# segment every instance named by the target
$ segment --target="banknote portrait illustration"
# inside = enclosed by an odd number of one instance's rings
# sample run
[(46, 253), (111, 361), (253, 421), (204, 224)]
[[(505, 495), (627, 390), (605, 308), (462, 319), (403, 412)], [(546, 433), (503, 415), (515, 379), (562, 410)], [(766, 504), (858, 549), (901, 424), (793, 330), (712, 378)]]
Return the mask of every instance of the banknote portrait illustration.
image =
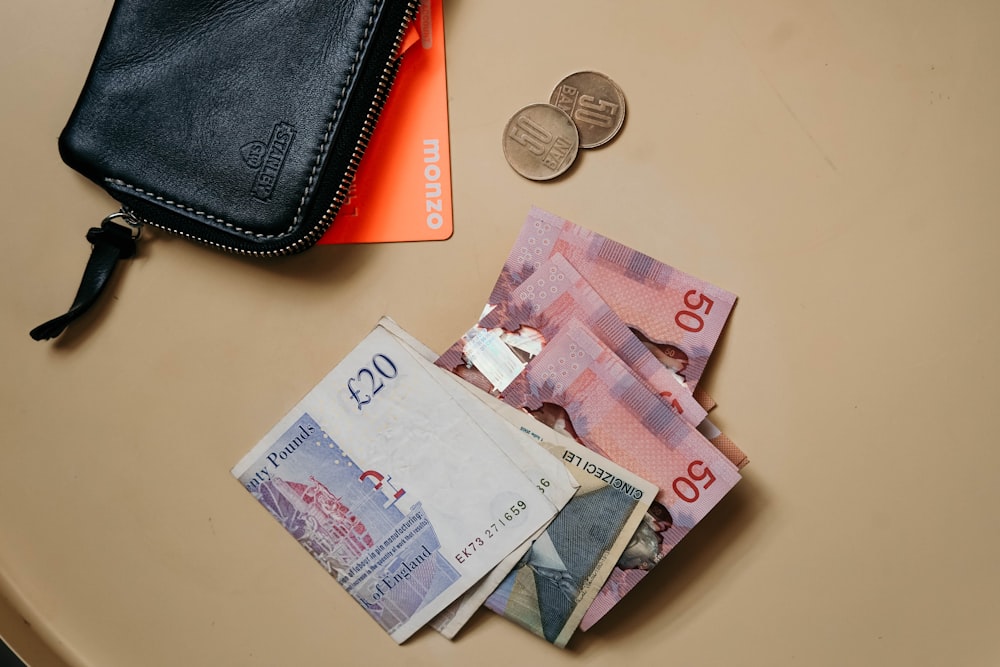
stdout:
[(569, 631), (573, 630), (581, 615), (578, 604), (585, 586), (601, 585), (590, 580), (612, 547), (637, 504), (637, 500), (609, 486), (575, 495), (541, 537), (537, 539), (496, 591), (486, 600), (487, 607), (554, 643), (562, 635), (568, 639), (565, 630), (570, 619), (575, 613), (577, 617)]
[(660, 559), (664, 535), (673, 525), (673, 519), (668, 509), (659, 502), (654, 501), (651, 505), (618, 562), (618, 567), (624, 570), (633, 569), (647, 570), (652, 569)]

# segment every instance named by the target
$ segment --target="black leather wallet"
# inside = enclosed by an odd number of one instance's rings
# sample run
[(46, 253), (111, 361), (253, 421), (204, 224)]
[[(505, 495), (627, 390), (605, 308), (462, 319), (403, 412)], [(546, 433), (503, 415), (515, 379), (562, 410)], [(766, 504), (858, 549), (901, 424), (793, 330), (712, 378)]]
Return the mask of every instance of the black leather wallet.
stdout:
[(312, 246), (332, 223), (350, 185), (398, 69), (400, 43), (417, 7), (413, 0), (116, 0), (86, 83), (58, 144), (64, 162), (103, 187), (121, 204), (121, 209), (87, 234), (94, 251), (71, 311), (31, 331), (36, 340), (55, 337), (95, 301), (118, 259), (132, 255), (139, 228), (147, 224), (232, 253), (267, 258), (299, 252)]

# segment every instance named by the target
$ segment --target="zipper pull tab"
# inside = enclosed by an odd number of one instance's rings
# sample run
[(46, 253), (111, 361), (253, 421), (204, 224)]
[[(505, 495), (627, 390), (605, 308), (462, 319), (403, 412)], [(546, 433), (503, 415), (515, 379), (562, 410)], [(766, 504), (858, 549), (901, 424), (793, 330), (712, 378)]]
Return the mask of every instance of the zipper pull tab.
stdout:
[[(91, 228), (87, 233), (86, 238), (92, 245), (92, 252), (85, 269), (81, 283), (73, 303), (66, 313), (34, 328), (29, 334), (35, 340), (47, 340), (59, 336), (69, 324), (83, 314), (95, 303), (108, 282), (118, 261), (133, 257), (136, 251), (136, 243), (141, 231), (139, 220), (130, 215), (124, 209), (105, 218), (99, 228)], [(116, 218), (125, 220), (126, 226), (115, 222)]]

